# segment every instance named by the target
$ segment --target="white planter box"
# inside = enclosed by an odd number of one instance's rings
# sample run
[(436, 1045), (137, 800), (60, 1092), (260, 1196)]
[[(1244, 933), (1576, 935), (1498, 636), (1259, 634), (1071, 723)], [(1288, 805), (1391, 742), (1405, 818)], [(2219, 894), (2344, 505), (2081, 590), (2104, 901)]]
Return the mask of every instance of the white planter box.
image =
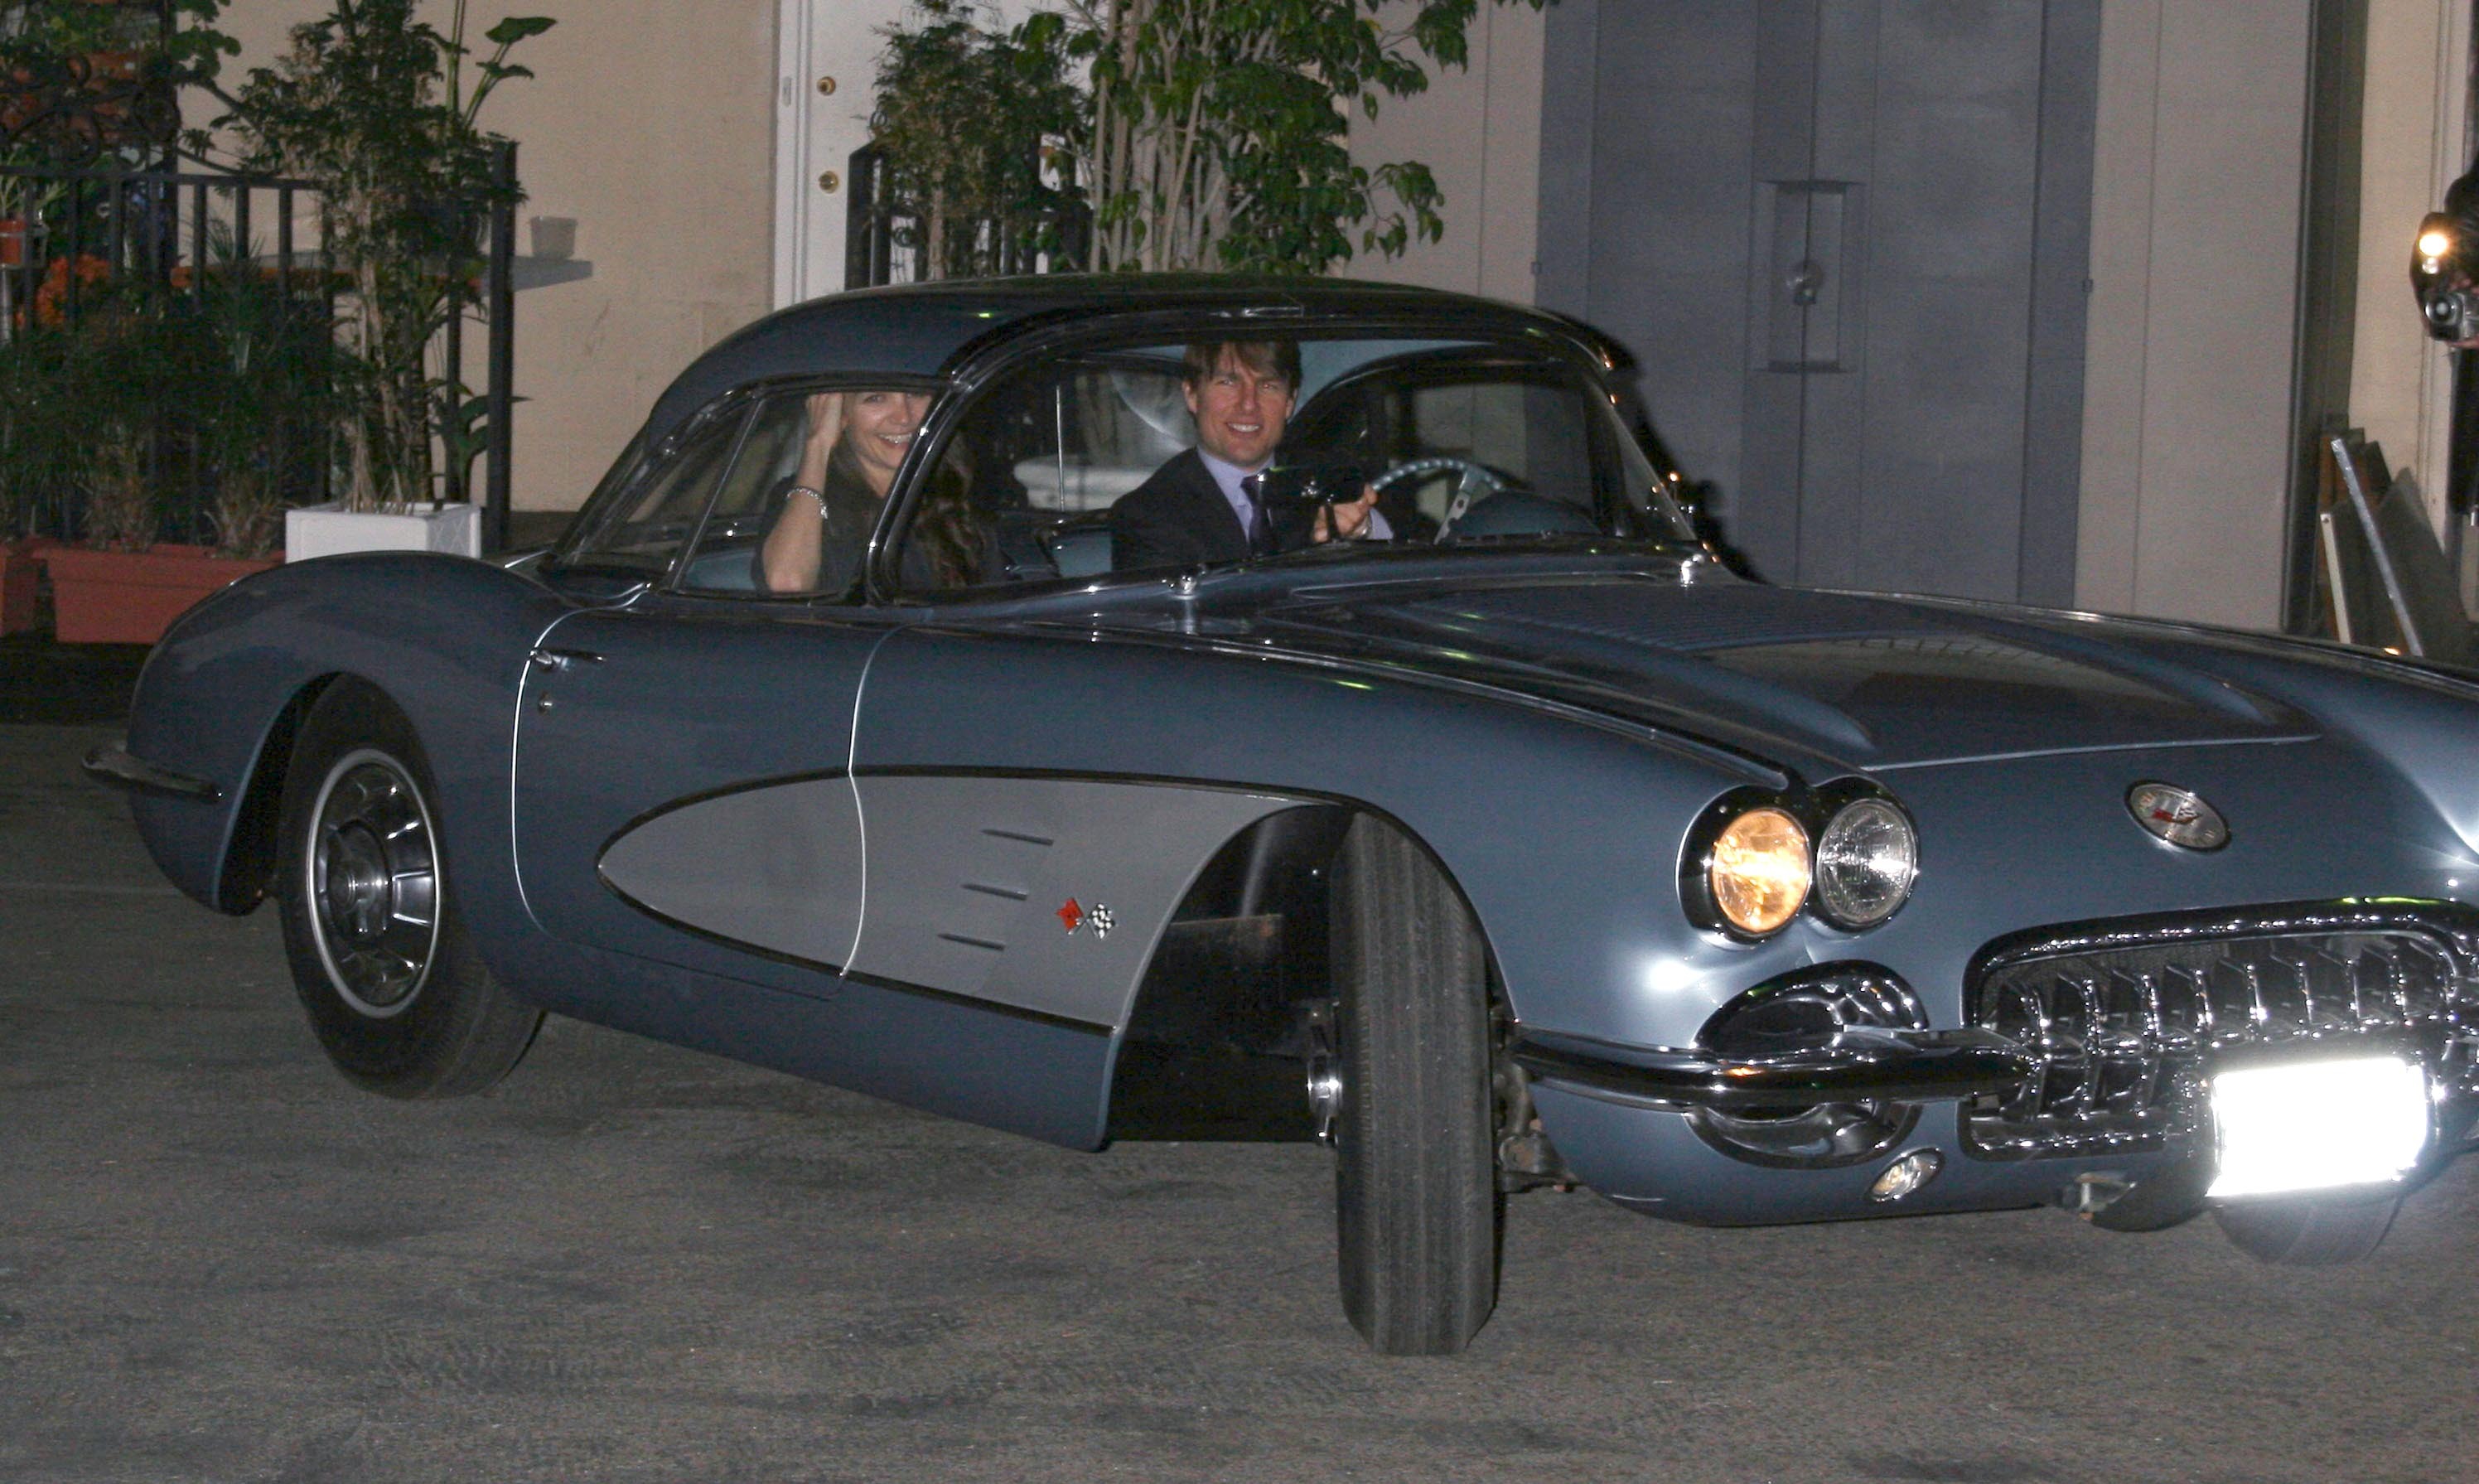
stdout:
[(440, 503), (389, 512), (346, 512), (334, 503), (291, 509), (287, 512), (284, 552), (287, 563), (358, 551), (384, 550), (426, 550), (478, 557), (481, 550), (481, 506), (468, 503)]

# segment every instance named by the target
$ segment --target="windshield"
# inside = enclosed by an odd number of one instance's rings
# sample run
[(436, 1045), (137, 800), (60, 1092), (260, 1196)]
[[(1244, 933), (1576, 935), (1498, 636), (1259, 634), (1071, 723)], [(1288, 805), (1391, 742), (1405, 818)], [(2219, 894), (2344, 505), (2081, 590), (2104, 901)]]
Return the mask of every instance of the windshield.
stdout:
[(1620, 538), (1693, 545), (1694, 532), (1601, 385), (1577, 365), (1532, 347), (1452, 340), (1323, 338), (1117, 347), (1050, 356), (1001, 380), (964, 411), (939, 451), (945, 477), (926, 486), (898, 542), (903, 587), (975, 587), (1319, 555), (1330, 559), (1360, 544), (1445, 546)]

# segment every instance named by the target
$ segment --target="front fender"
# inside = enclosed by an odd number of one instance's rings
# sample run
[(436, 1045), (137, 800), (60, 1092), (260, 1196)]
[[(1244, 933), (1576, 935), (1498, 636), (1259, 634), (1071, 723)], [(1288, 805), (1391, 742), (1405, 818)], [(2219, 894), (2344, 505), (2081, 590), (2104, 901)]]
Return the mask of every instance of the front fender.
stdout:
[(511, 721), (530, 642), (567, 605), (541, 586), (487, 563), (433, 553), (389, 552), (326, 558), (255, 575), (206, 600), (175, 624), (149, 657), (135, 693), (126, 750), (139, 762), (214, 785), (214, 800), (145, 792), (133, 797), (141, 837), (158, 865), (185, 894), (224, 911), (246, 911), (257, 900), (245, 859), (254, 811), (268, 811), (285, 764), (292, 725), (321, 684), (339, 675), (355, 675), (388, 694), (411, 720), (435, 776), (445, 837), (453, 842), (467, 885), (458, 905), (478, 920), (514, 899), (505, 806)]
[(1529, 1023), (1654, 1044), (1683, 1043), (1709, 1011), (1667, 994), (1707, 955), (1761, 975), (1808, 961), (1801, 945), (1730, 946), (1687, 927), (1676, 883), (1685, 827), (1712, 799), (1737, 785), (1779, 780), (1753, 763), (1667, 743), (1647, 729), (1571, 717), (1519, 701), (1285, 657), (1039, 633), (914, 629), (892, 636), (872, 664), (856, 731), (855, 771), (1044, 775), (1203, 784), (1365, 809), (1393, 819), (1435, 855), (1475, 911), (1515, 1014)]

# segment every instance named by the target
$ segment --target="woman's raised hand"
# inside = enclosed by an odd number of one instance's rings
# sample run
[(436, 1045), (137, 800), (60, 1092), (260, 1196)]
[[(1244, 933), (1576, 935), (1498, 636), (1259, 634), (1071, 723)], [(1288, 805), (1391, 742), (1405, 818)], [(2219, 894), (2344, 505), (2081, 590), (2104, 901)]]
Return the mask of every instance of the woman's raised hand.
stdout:
[(845, 407), (844, 394), (829, 392), (810, 395), (805, 401), (808, 431), (796, 482), (812, 489), (823, 489), (830, 455), (842, 431)]

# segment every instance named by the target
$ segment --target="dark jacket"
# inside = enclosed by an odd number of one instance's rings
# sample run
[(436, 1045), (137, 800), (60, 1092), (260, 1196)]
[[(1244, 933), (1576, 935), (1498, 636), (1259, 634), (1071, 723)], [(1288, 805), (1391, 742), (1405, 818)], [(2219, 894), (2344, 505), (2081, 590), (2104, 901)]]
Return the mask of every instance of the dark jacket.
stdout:
[[(830, 457), (822, 491), (823, 522), (820, 576), (805, 592), (842, 594), (849, 592), (860, 576), (870, 539), (882, 514), (885, 502), (869, 486), (846, 446), (839, 441)], [(964, 572), (952, 577), (939, 572), (917, 521), (899, 559), (899, 579), (906, 593), (919, 593), (970, 584), (994, 577), (1006, 569), (993, 527), (976, 518), (966, 538), (971, 548)], [(789, 476), (779, 482), (775, 496), (779, 522), (793, 499)], [(763, 549), (752, 553), (752, 567), (758, 590), (766, 590)], [(809, 504), (804, 499), (790, 518), (806, 519)]]
[(1251, 555), (1245, 530), (1196, 451), (1191, 448), (1168, 460), (1139, 486), (1112, 504), (1110, 514), (1114, 570), (1240, 561)]

